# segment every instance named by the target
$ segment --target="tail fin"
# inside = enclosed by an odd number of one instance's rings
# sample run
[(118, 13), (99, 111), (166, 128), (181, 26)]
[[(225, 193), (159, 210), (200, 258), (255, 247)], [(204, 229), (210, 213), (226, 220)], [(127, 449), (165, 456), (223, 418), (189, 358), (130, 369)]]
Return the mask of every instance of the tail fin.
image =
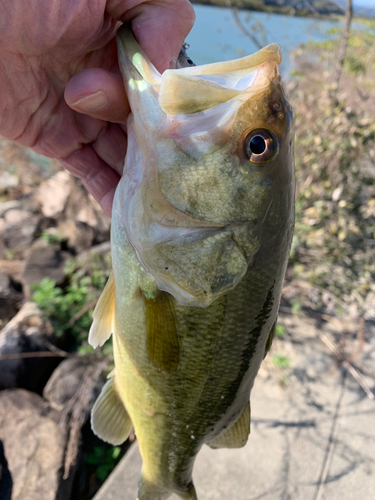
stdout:
[(161, 487), (152, 483), (148, 481), (142, 476), (141, 476), (139, 484), (139, 488), (137, 500), (166, 500), (174, 493), (178, 495), (182, 500), (198, 500), (195, 489), (193, 483), (189, 484), (185, 491), (178, 487), (174, 488), (167, 488)]

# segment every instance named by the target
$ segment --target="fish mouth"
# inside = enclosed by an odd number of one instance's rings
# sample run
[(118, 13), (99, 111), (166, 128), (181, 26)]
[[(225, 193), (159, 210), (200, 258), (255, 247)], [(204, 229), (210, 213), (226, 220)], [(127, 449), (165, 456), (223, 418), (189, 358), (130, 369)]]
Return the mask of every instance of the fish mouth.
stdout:
[(236, 60), (184, 68), (177, 70), (166, 70), (161, 77), (160, 86), (158, 90), (160, 107), (168, 115), (188, 115), (204, 111), (234, 99), (240, 102), (246, 101), (252, 96), (268, 86), (272, 80), (278, 77), (278, 66), (281, 61), (281, 47), (277, 44), (271, 44), (254, 54)]
[(243, 101), (269, 85), (272, 80), (278, 77), (278, 67), (282, 59), (281, 46), (275, 43), (266, 46), (253, 54), (233, 60), (199, 66), (190, 66), (177, 69), (169, 69), (160, 74), (144, 53), (136, 41), (129, 25), (125, 24), (117, 31), (117, 42), (120, 68), (124, 78), (124, 83), (129, 95), (130, 105), (132, 109), (131, 97), (135, 88), (142, 92), (146, 88), (151, 88), (158, 96), (158, 100), (161, 110), (168, 115), (190, 114), (197, 113), (218, 105), (232, 99)]

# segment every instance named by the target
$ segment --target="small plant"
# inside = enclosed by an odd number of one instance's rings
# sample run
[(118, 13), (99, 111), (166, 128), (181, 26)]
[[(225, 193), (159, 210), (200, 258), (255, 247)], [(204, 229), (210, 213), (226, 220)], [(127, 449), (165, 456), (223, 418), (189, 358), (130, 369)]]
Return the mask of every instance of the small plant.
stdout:
[(69, 284), (64, 288), (56, 286), (56, 282), (49, 278), (43, 279), (40, 283), (33, 286), (33, 299), (51, 322), (57, 338), (67, 333), (72, 334), (78, 345), (77, 349), (80, 354), (87, 354), (93, 352), (87, 341), (88, 332), (92, 322), (92, 314), (98, 298), (103, 289), (109, 274), (109, 261), (105, 256), (93, 257), (91, 261), (85, 263), (85, 267), (81, 267), (74, 261), (70, 261), (66, 267), (66, 273), (69, 279)]
[(276, 333), (279, 338), (283, 338), (285, 334), (285, 329), (283, 325), (279, 324), (277, 324), (276, 329)]
[(117, 464), (121, 457), (121, 448), (117, 446), (111, 447), (103, 443), (103, 445), (98, 445), (94, 447), (92, 451), (85, 459), (86, 462), (91, 465), (96, 466), (96, 475), (100, 481), (104, 482)]
[(62, 234), (58, 232), (52, 232), (45, 230), (40, 234), (41, 239), (45, 240), (49, 245), (52, 245), (60, 243), (66, 240), (66, 237)]
[(33, 299), (51, 322), (55, 333), (57, 337), (62, 336), (69, 329), (79, 343), (83, 340), (82, 332), (87, 333), (91, 323), (92, 311), (87, 311), (79, 317), (73, 325), (70, 322), (71, 318), (78, 314), (87, 302), (89, 278), (85, 277), (68, 285), (65, 290), (60, 287), (56, 287), (56, 283), (54, 279), (45, 278), (38, 284), (33, 286), (34, 292)]
[(287, 369), (291, 364), (291, 359), (286, 356), (280, 354), (276, 354), (271, 358), (271, 362), (275, 367), (280, 369), (283, 370)]
[(290, 301), (292, 309), (292, 314), (296, 316), (298, 316), (300, 313), (302, 309), (302, 304), (301, 300), (297, 298), (294, 298), (290, 300)]

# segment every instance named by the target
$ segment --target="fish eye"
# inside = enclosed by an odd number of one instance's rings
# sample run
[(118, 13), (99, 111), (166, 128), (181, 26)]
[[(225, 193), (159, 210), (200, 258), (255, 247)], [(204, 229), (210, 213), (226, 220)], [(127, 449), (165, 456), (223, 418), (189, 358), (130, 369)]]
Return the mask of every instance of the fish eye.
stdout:
[(251, 163), (257, 164), (261, 164), (271, 160), (278, 154), (278, 142), (275, 136), (269, 131), (265, 129), (258, 129), (252, 131), (245, 137), (244, 144), (245, 155)]

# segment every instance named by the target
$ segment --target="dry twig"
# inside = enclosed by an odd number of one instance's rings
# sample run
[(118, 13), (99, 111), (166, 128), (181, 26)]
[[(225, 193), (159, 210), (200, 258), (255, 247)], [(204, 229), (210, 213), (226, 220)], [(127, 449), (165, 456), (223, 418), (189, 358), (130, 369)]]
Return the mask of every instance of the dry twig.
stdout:
[(338, 347), (335, 342), (330, 339), (319, 327), (317, 331), (319, 337), (331, 351), (341, 363), (344, 368), (349, 372), (361, 387), (366, 394), (369, 399), (374, 400), (375, 396), (365, 380), (358, 371), (349, 360), (345, 359), (345, 355)]

